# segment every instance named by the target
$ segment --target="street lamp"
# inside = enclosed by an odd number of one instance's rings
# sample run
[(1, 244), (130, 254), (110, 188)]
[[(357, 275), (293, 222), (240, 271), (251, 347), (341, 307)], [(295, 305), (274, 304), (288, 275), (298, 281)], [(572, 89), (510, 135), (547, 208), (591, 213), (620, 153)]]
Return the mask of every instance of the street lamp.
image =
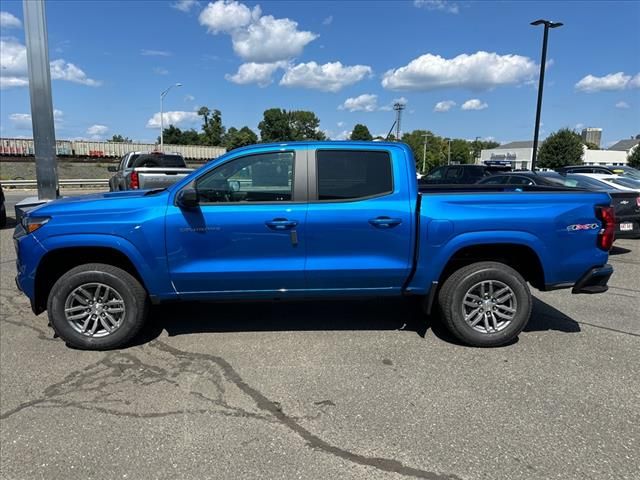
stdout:
[(163, 102), (164, 98), (170, 90), (174, 87), (181, 87), (182, 85), (181, 83), (177, 83), (170, 86), (165, 90), (161, 92), (160, 99), (160, 130), (161, 128), (160, 137), (160, 150), (163, 151), (163, 132), (164, 128), (163, 117)]
[(423, 156), (422, 173), (424, 174), (426, 171), (426, 155), (427, 141), (428, 137), (430, 137), (433, 135), (426, 133), (428, 134), (421, 134), (424, 138), (423, 152)]
[(448, 148), (447, 161), (447, 165), (450, 165), (451, 159), (451, 138), (446, 138), (446, 139), (448, 142)]
[(530, 24), (534, 26), (544, 25), (544, 32), (540, 68), (538, 92), (535, 126), (532, 159), (531, 170), (535, 173), (535, 167), (537, 154), (539, 131), (541, 111), (543, 90), (548, 40), (548, 32), (550, 28), (556, 28), (562, 26), (564, 23), (548, 21), (550, 20), (538, 19)]

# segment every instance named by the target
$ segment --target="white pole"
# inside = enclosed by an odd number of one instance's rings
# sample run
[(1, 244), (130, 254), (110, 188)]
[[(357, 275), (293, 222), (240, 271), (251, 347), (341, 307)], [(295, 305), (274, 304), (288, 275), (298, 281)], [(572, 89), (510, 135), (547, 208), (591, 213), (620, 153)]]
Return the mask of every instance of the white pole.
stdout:
[(181, 83), (177, 83), (173, 85), (172, 85), (162, 92), (161, 91), (160, 100), (160, 130), (161, 128), (160, 137), (160, 150), (163, 151), (163, 132), (164, 128), (163, 113), (163, 100), (165, 95), (174, 87), (181, 87), (182, 85)]

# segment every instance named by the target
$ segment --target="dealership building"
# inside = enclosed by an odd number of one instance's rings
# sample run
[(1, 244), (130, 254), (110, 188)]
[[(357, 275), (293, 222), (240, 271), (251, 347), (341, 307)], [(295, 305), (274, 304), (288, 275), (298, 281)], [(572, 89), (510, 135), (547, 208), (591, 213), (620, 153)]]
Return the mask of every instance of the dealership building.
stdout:
[[(519, 169), (530, 170), (533, 151), (533, 141), (516, 141), (501, 145), (497, 148), (482, 150), (479, 161), (480, 165), (489, 162), (510, 163), (512, 168)], [(626, 140), (622, 140), (613, 145), (606, 150), (590, 150), (585, 147), (582, 159), (584, 164), (591, 165), (626, 165), (628, 155), (637, 147), (640, 142), (640, 134), (634, 138)]]

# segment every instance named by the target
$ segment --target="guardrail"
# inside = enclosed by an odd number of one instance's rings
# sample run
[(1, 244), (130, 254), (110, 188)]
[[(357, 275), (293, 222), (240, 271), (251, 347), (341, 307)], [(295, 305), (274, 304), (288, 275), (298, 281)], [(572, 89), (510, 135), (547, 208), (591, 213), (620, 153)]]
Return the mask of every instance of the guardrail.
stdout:
[[(58, 182), (60, 187), (71, 186), (108, 186), (110, 180), (106, 179), (65, 179)], [(18, 187), (37, 187), (37, 180), (1, 180), (0, 184), (3, 187), (13, 188)]]

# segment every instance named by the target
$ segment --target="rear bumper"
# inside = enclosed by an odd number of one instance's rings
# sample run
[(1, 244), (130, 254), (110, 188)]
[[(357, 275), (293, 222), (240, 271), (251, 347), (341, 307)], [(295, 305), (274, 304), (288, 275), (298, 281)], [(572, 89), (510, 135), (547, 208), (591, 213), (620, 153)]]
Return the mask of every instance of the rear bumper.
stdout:
[(572, 289), (572, 294), (585, 293), (589, 294), (602, 293), (608, 291), (608, 284), (609, 279), (613, 273), (613, 267), (607, 263), (606, 265), (592, 268), (583, 275), (575, 284)]

